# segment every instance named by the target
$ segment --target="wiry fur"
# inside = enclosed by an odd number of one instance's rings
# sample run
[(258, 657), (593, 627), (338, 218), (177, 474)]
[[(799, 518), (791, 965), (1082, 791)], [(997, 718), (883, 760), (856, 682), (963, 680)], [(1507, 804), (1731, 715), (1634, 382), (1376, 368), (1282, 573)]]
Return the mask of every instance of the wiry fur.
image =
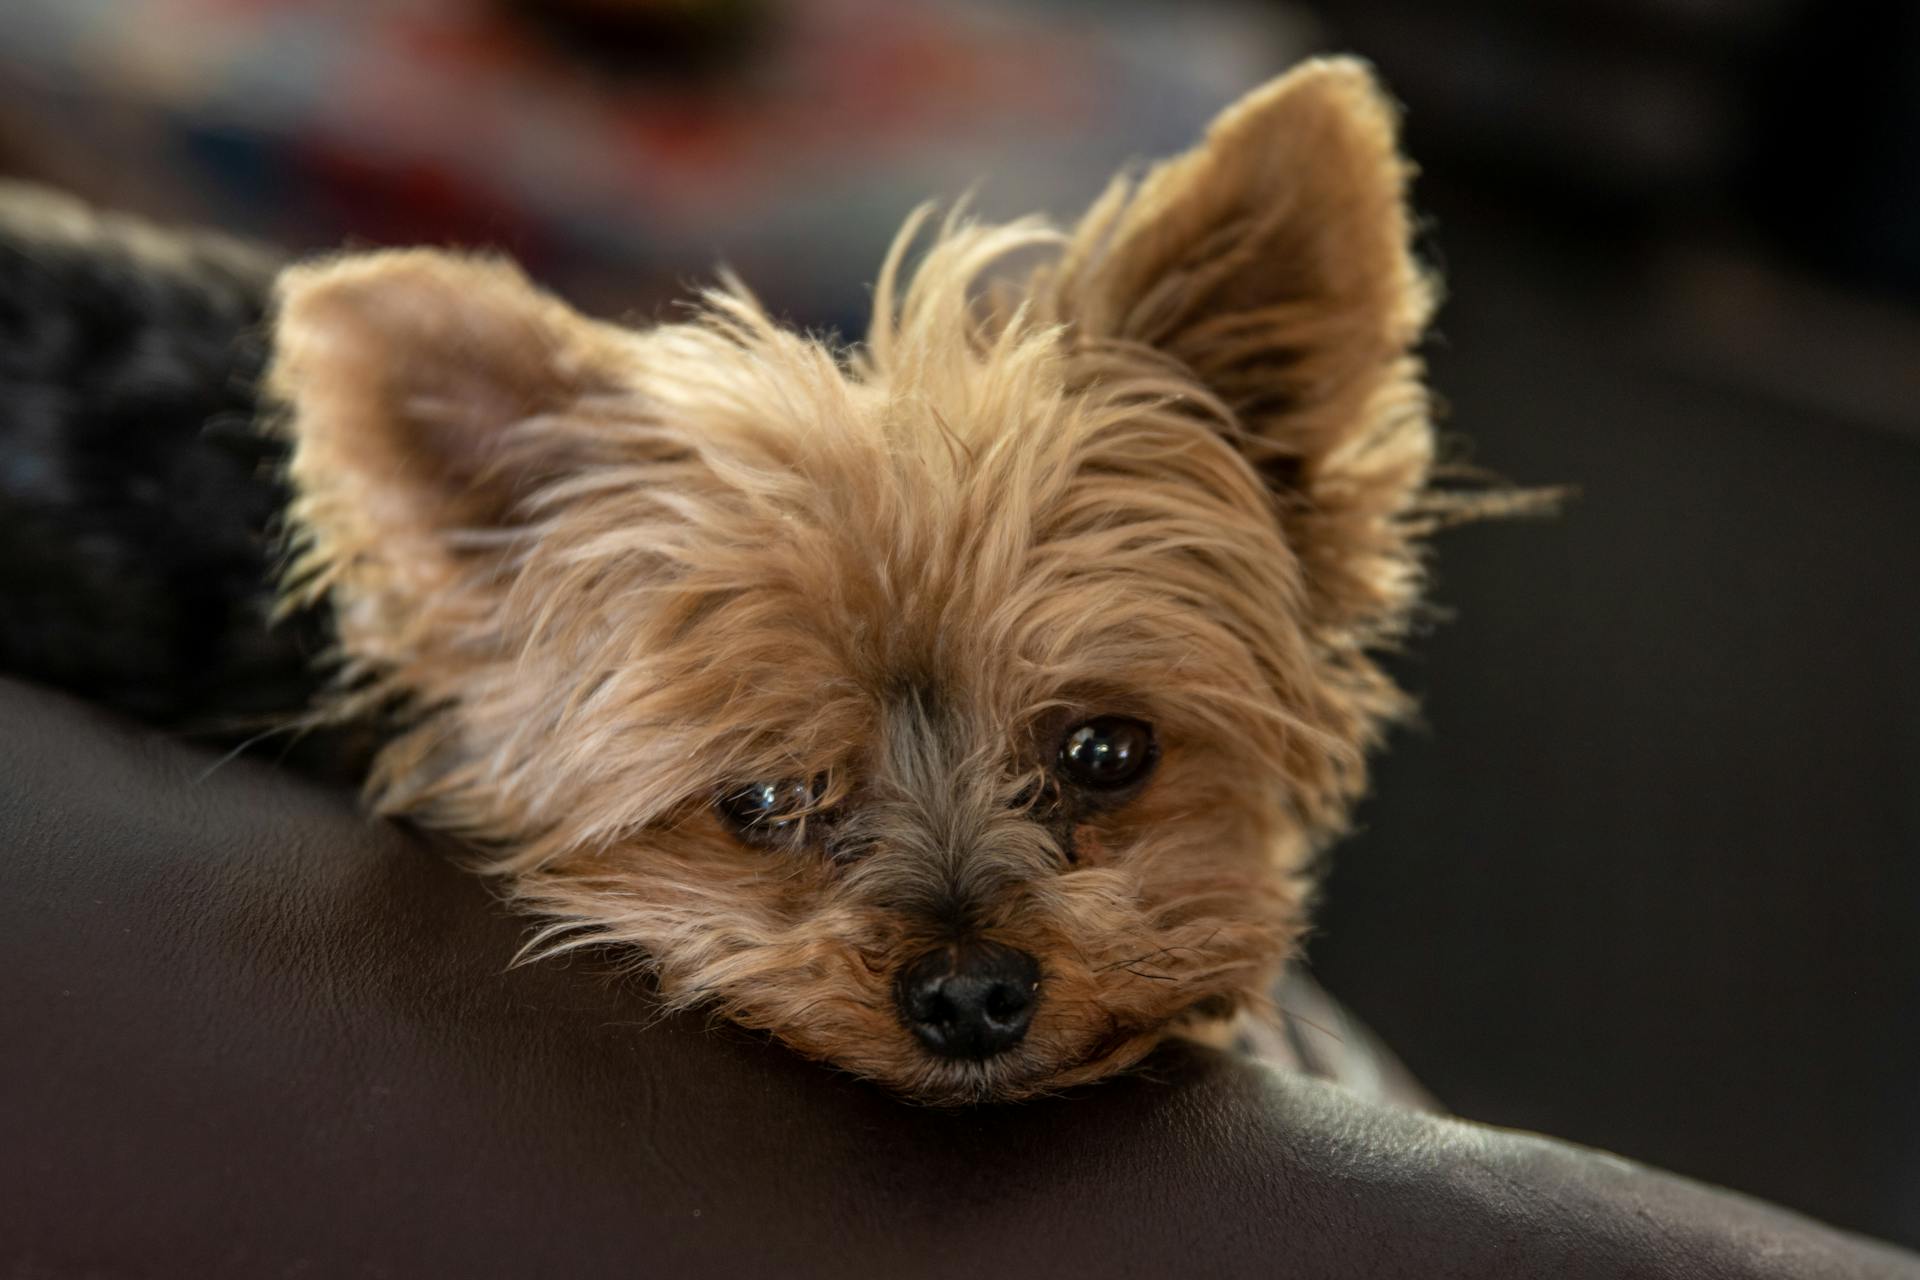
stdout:
[[(398, 707), (402, 727), (380, 757), (371, 784), (380, 806), (478, 840), (522, 901), (554, 918), (537, 948), (630, 942), (676, 1002), (699, 1003), (913, 1095), (938, 1101), (1025, 1094), (1099, 1076), (1138, 1059), (1169, 1026), (1255, 1002), (1302, 931), (1309, 855), (1339, 827), (1365, 780), (1365, 754), (1404, 701), (1369, 654), (1400, 635), (1420, 582), (1415, 538), (1442, 504), (1428, 493), (1433, 437), (1415, 354), (1432, 293), (1411, 258), (1392, 113), (1360, 66), (1333, 60), (1301, 67), (1226, 113), (1197, 150), (1110, 190), (1069, 233), (1033, 220), (994, 228), (950, 218), (910, 273), (911, 224), (888, 255), (866, 344), (850, 353), (782, 329), (737, 285), (712, 293), (692, 319), (636, 332), (583, 319), (498, 261), (414, 250), (344, 258), (292, 270), (282, 278), (273, 388), (292, 409), (296, 600), (331, 600), (345, 663), (332, 714)], [(1043, 994), (1024, 1044), (980, 1063), (930, 1057), (899, 1023), (891, 986), (903, 961), (959, 933), (1006, 942), (1040, 958)], [(1106, 712), (1153, 723), (1163, 759), (1142, 795), (1064, 825), (1050, 816), (1047, 767), (1064, 726)], [(811, 837), (783, 850), (747, 846), (718, 822), (712, 800), (729, 786), (769, 777), (825, 780)], [(1010, 280), (1006, 264), (1039, 253), (1043, 266)]]

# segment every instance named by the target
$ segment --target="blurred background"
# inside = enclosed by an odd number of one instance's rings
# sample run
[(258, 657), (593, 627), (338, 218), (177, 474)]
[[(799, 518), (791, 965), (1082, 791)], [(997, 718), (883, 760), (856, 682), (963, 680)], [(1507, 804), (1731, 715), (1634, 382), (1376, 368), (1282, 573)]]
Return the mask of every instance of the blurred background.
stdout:
[(419, 241), (501, 246), (587, 309), (645, 319), (723, 259), (796, 322), (857, 335), (881, 249), (915, 202), (972, 190), (986, 213), (1076, 212), (1117, 165), (1179, 149), (1230, 98), (1313, 51), (1344, 50), (1370, 57), (1405, 104), (1428, 258), (1444, 267), (1450, 295), (1429, 353), (1448, 431), (1472, 441), (1470, 457), (1519, 481), (1577, 485), (1581, 495), (1559, 519), (1464, 529), (1443, 538), (1435, 568), (1441, 615), (1397, 665), (1427, 709), (1387, 755), (1356, 835), (1335, 852), (1312, 965), (1462, 1115), (1579, 1140), (1784, 1202), (1844, 1225), (1920, 1246), (1920, 5), (1802, 0), (1363, 0), (1341, 5), (873, 0), (8, 0), (0, 9), (0, 170), (170, 220), (217, 224), (296, 249)]

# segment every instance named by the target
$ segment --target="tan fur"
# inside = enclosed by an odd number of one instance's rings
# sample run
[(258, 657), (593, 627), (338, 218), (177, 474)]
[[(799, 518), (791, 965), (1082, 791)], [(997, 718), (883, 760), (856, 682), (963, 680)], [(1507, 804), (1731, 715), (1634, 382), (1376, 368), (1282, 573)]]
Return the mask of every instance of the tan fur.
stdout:
[[(1414, 354), (1433, 294), (1411, 258), (1392, 111), (1357, 63), (1307, 63), (1228, 111), (1196, 150), (1109, 190), (1075, 230), (946, 222), (911, 272), (912, 223), (888, 255), (865, 347), (845, 354), (779, 328), (739, 286), (712, 293), (695, 320), (635, 332), (581, 318), (500, 261), (416, 250), (347, 257), (289, 270), (282, 284), (273, 389), (291, 408), (300, 552), (292, 592), (337, 611), (344, 669), (332, 715), (398, 708), (399, 725), (371, 780), (377, 805), (476, 840), (522, 902), (552, 917), (535, 950), (628, 942), (675, 1002), (707, 1005), (811, 1053), (930, 1101), (1017, 1096), (1098, 1077), (1135, 1061), (1172, 1025), (1256, 1002), (1304, 928), (1307, 864), (1365, 785), (1365, 755), (1404, 700), (1368, 655), (1399, 637), (1420, 582), (1415, 536), (1439, 505), (1427, 495), (1433, 436)], [(902, 963), (944, 937), (923, 903), (951, 891), (979, 905), (972, 929), (1038, 956), (1045, 980), (1031, 1032), (1017, 1049), (973, 1064), (931, 1058), (899, 1024), (891, 986)], [(1163, 758), (1144, 794), (1062, 837), (1031, 811), (1061, 725), (1118, 712), (1153, 723)], [(712, 802), (729, 784), (822, 778), (823, 837), (791, 850), (747, 847), (718, 822)], [(994, 277), (1035, 250), (1047, 261), (1023, 281)]]

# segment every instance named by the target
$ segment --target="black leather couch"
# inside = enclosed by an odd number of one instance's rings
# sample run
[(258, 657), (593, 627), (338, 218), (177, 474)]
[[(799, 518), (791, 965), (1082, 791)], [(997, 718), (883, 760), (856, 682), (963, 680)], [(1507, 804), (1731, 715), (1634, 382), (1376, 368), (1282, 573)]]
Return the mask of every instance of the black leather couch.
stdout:
[(739, 1031), (657, 1016), (645, 990), (597, 960), (512, 966), (524, 927), (429, 839), (363, 818), (349, 796), (245, 760), (225, 762), (51, 693), (0, 681), (0, 1266), (9, 1277), (147, 1276), (992, 1275), (1395, 1277), (1920, 1277), (1920, 1260), (1752, 1201), (1553, 1140), (1364, 1103), (1336, 1087), (1187, 1046), (1165, 1052), (1138, 1076), (1028, 1105), (951, 1111), (912, 1107)]

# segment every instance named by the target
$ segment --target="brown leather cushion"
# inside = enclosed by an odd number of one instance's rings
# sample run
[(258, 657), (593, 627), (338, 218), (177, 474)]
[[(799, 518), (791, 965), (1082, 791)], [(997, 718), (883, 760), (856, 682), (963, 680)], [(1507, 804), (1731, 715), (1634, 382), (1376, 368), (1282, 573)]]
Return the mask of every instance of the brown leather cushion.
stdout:
[(948, 1112), (912, 1107), (739, 1031), (656, 1017), (643, 989), (598, 960), (510, 967), (525, 927), (428, 839), (363, 819), (350, 799), (247, 762), (222, 764), (41, 691), (0, 682), (0, 1256), (8, 1275), (835, 1275), (1742, 1276), (1920, 1276), (1920, 1262), (1788, 1214), (1580, 1148), (1361, 1102), (1337, 1088), (1189, 1047), (1166, 1051), (1141, 1075), (1038, 1104)]

